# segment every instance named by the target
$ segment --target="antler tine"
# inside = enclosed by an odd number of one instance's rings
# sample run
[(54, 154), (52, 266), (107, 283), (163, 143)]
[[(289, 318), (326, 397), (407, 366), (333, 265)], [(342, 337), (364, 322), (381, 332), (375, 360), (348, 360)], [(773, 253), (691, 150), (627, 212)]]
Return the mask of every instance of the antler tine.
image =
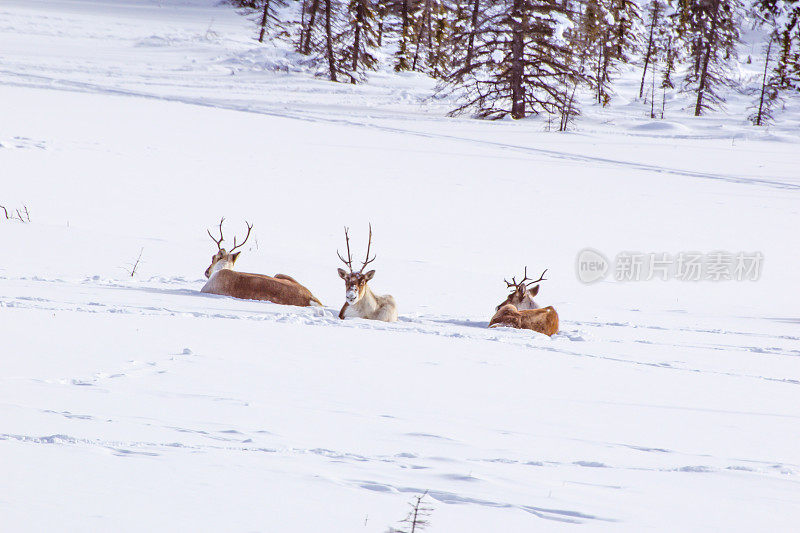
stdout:
[[(524, 269), (523, 277), (520, 282), (516, 282), (515, 277), (512, 277), (512, 282), (508, 282), (505, 278), (504, 280), (506, 283), (508, 288), (514, 287), (518, 287), (523, 284), (529, 279), (527, 275), (527, 266), (525, 266)], [(529, 282), (526, 286), (543, 280), (543, 277), (540, 277), (540, 279), (535, 281)]]
[(524, 282), (529, 279), (527, 275), (527, 266), (525, 266), (524, 269), (524, 274), (522, 279), (520, 282), (520, 284), (526, 283)]
[(231, 253), (236, 249), (242, 246), (246, 243), (253, 228), (253, 224), (251, 224), (245, 220), (247, 228), (247, 233), (245, 238), (243, 242), (242, 243), (237, 245), (237, 241), (235, 235), (234, 238), (234, 245), (231, 249), (229, 253)]
[(349, 237), (348, 232), (349, 228), (345, 227), (344, 229), (346, 240), (348, 259), (346, 260), (343, 258), (337, 248), (337, 254), (340, 259), (347, 265), (352, 274), (352, 261), (349, 243)]
[(212, 239), (217, 244), (218, 248), (218, 250), (222, 250), (221, 244), (224, 238), (223, 236), (222, 227), (224, 221), (224, 217), (222, 217), (219, 226), (220, 238), (218, 241), (210, 232), (207, 228), (207, 232)]
[(541, 281), (545, 281), (546, 279), (544, 276), (548, 269), (545, 269), (542, 273), (539, 279), (534, 281), (530, 281), (527, 285), (528, 286), (535, 284)]
[(375, 260), (376, 256), (373, 256), (371, 260), (369, 257), (371, 242), (372, 235), (371, 222), (369, 225), (369, 236), (368, 245), (365, 262), (363, 264), (360, 271), (362, 274), (364, 269), (367, 265)]

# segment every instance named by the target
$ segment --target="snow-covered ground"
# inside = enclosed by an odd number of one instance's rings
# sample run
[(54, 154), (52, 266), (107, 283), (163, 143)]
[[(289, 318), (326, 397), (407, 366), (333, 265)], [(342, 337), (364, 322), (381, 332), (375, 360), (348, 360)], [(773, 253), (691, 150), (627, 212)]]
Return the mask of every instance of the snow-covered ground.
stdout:
[[(409, 499), (427, 490), (433, 510), (429, 531), (790, 531), (800, 519), (800, 317), (797, 313), (800, 209), (800, 118), (795, 101), (774, 128), (754, 129), (743, 120), (746, 98), (731, 94), (728, 111), (695, 120), (675, 97), (665, 122), (646, 119), (649, 107), (631, 97), (638, 88), (637, 69), (625, 73), (612, 107), (587, 108), (574, 133), (547, 133), (541, 120), (489, 122), (444, 118), (450, 103), (429, 98), (434, 83), (418, 75), (375, 74), (367, 86), (334, 85), (314, 77), (285, 51), (254, 44), (247, 20), (212, 2), (5, 0), (0, 5), (0, 205), (29, 208), (32, 223), (0, 220), (0, 466), (0, 518), (9, 531), (386, 531), (405, 516)], [(659, 281), (579, 283), (575, 257), (588, 246), (612, 258), (621, 252), (760, 252), (765, 259), (759, 281)], [(256, 230), (236, 266), (245, 271), (292, 274), (327, 304), (321, 311), (199, 294), (214, 246), (204, 231), (225, 215), (228, 239), (252, 220)], [(368, 221), (373, 223), (376, 277), (370, 286), (397, 299), (402, 319), (394, 325), (336, 318), (345, 290), (336, 272), (344, 225), (350, 225), (355, 255), (364, 253)], [(502, 278), (520, 274), (524, 264), (536, 273), (549, 268), (538, 302), (558, 308), (562, 332), (550, 339), (530, 332), (486, 329), (495, 305), (507, 295)], [(127, 273), (141, 251), (143, 259), (133, 278)]]

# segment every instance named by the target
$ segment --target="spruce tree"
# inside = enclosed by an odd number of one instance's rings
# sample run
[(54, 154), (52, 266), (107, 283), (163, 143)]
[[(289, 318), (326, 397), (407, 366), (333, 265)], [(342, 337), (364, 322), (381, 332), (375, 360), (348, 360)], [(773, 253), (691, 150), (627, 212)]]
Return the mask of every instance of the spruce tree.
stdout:
[(338, 50), (338, 70), (348, 76), (353, 84), (365, 78), (365, 72), (376, 68), (377, 64), (375, 53), (377, 49), (378, 21), (372, 0), (349, 0), (343, 14), (343, 29), (335, 37)]
[(301, 28), (298, 41), (297, 50), (302, 54), (307, 55), (311, 54), (312, 48), (312, 41), (315, 31), (318, 31), (320, 6), (320, 0), (302, 0), (302, 5)]
[(584, 27), (585, 43), (593, 58), (597, 102), (605, 106), (610, 100), (613, 94), (611, 88), (612, 76), (618, 72), (619, 64), (627, 62), (631, 53), (636, 51), (639, 38), (641, 19), (637, 4), (629, 0), (599, 0), (587, 2), (584, 17)]
[[(658, 56), (660, 51), (658, 36), (659, 29), (663, 27), (663, 18), (664, 5), (661, 0), (651, 0), (647, 10), (647, 42), (644, 51), (643, 59), (644, 63), (642, 77), (640, 85), (639, 98), (642, 98), (644, 91), (644, 87), (648, 69)], [(652, 69), (655, 69), (655, 65), (653, 65)]]
[(278, 9), (288, 6), (285, 0), (230, 0), (233, 5), (239, 8), (243, 13), (257, 23), (258, 31), (258, 42), (263, 42), (270, 31), (275, 31), (284, 37), (288, 35), (286, 28), (286, 23), (278, 17), (276, 13)]
[(724, 104), (724, 98), (721, 92), (722, 87), (731, 85), (731, 68), (736, 56), (736, 45), (739, 41), (739, 31), (736, 19), (741, 15), (741, 5), (739, 0), (694, 0), (689, 7), (689, 16), (687, 22), (687, 31), (691, 49), (692, 65), (684, 81), (684, 89), (696, 93), (694, 115), (699, 116)]
[(563, 90), (564, 85), (572, 86), (585, 80), (574, 60), (576, 52), (570, 45), (566, 33), (572, 24), (568, 17), (568, 3), (560, 0), (504, 0), (487, 3), (481, 10), (481, 25), (476, 29), (471, 63), (468, 68), (465, 59), (466, 49), (454, 63), (455, 67), (448, 73), (446, 86), (459, 96), (461, 103), (451, 114), (473, 112), (476, 117), (494, 119), (509, 116), (518, 119), (545, 111), (553, 113), (566, 106), (569, 100), (569, 93)]
[(775, 42), (776, 54), (775, 72), (780, 89), (795, 89), (800, 90), (800, 0), (756, 0), (753, 7), (753, 11), (760, 21), (768, 26)]

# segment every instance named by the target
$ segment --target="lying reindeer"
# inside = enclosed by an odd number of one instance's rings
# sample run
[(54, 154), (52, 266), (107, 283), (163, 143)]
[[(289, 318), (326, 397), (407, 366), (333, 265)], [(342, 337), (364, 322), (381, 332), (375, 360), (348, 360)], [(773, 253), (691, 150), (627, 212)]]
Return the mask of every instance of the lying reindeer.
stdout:
[(234, 245), (229, 252), (220, 246), (223, 240), (222, 226), (224, 217), (220, 221), (219, 229), (220, 235), (219, 241), (208, 231), (209, 235), (218, 247), (218, 252), (212, 256), (211, 265), (206, 269), (205, 276), (209, 279), (200, 292), (229, 296), (242, 299), (257, 300), (264, 300), (279, 304), (301, 306), (322, 305), (320, 301), (305, 287), (289, 276), (278, 274), (273, 277), (259, 274), (237, 272), (233, 270), (234, 264), (241, 252), (233, 252), (247, 242), (253, 226), (247, 222), (247, 234), (242, 244), (238, 244), (234, 236)]
[[(495, 314), (490, 322), (489, 327), (511, 327), (519, 329), (529, 329), (550, 336), (558, 332), (559, 322), (558, 315), (555, 309), (551, 306), (540, 309), (532, 298), (538, 294), (539, 288), (538, 282), (545, 280), (544, 275), (547, 269), (542, 274), (538, 280), (531, 281), (526, 284), (527, 276), (527, 267), (525, 267), (524, 278), (518, 283), (513, 276), (511, 282), (505, 281), (508, 288), (514, 287), (513, 291), (504, 302), (497, 306)], [(536, 284), (532, 289), (528, 286)]]
[(372, 232), (370, 223), (369, 238), (366, 258), (359, 272), (353, 272), (349, 241), (348, 228), (345, 228), (345, 233), (348, 257), (346, 261), (337, 250), (337, 255), (349, 267), (349, 273), (338, 267), (338, 274), (345, 281), (346, 291), (346, 300), (339, 314), (340, 319), (351, 317), (391, 322), (397, 321), (398, 315), (396, 303), (391, 295), (378, 296), (373, 293), (367, 284), (376, 275), (374, 270), (363, 273), (364, 268), (376, 258), (369, 258)]

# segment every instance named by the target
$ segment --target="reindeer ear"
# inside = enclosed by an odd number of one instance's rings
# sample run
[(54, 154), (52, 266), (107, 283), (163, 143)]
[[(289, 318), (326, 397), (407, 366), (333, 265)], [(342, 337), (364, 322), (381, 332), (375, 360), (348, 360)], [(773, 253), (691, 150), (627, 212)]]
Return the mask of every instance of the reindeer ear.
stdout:
[(241, 252), (237, 252), (231, 255), (231, 259), (232, 263), (235, 263), (239, 256)]
[(368, 271), (364, 276), (365, 281), (369, 282), (374, 276), (375, 274), (375, 270), (370, 270), (372, 271)]
[(537, 285), (530, 289), (529, 290), (530, 295), (533, 297), (537, 295), (539, 291), (540, 285), (537, 284)]
[(342, 279), (346, 279), (345, 278), (348, 273), (341, 268), (339, 268), (337, 270), (339, 275)]

